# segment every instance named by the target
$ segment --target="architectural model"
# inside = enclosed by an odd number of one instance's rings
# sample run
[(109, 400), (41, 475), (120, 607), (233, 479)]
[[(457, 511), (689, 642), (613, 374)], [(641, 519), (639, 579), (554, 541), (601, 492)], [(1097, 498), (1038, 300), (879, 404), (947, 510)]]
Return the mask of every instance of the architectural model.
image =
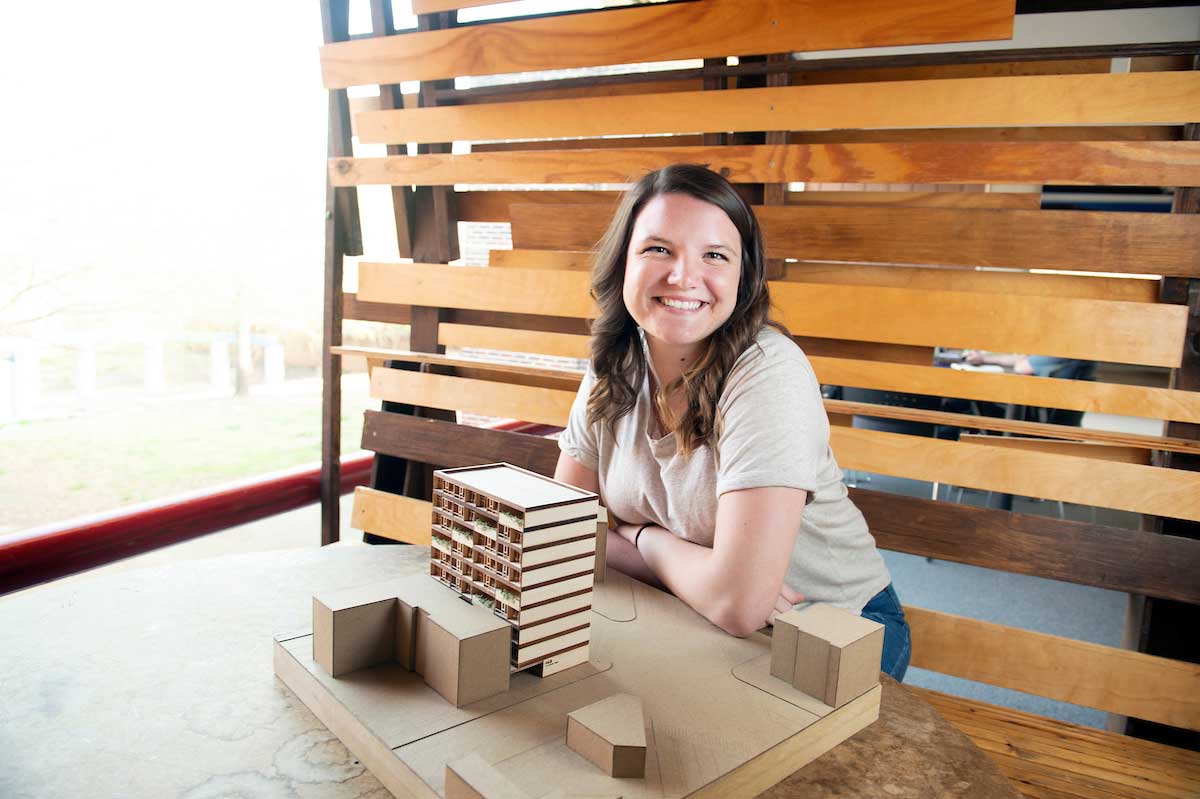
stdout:
[(883, 625), (832, 605), (814, 604), (802, 610), (793, 610), (777, 616), (774, 622), (770, 671), (772, 675), (832, 707), (839, 707), (878, 685), (883, 643)]
[(645, 772), (646, 750), (645, 721), (642, 701), (638, 697), (627, 694), (616, 694), (598, 702), (583, 707), (568, 714), (566, 741), (568, 747), (592, 762), (606, 774), (616, 778), (643, 778)]
[(531, 669), (542, 677), (588, 661), (592, 594), (597, 566), (598, 497), (597, 495), (505, 463), (435, 471), (434, 477), (430, 574), (469, 600), (489, 610), (512, 626), (511, 666), (515, 670)]

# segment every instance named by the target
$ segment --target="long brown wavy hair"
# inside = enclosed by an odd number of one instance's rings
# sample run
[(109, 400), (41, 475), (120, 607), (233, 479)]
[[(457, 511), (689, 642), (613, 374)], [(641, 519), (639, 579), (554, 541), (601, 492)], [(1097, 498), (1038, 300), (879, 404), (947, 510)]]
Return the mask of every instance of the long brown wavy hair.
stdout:
[[(611, 427), (635, 407), (638, 390), (647, 373), (646, 357), (639, 338), (637, 325), (624, 303), (623, 294), (627, 254), (634, 225), (643, 207), (657, 195), (681, 193), (723, 209), (738, 231), (741, 242), (741, 271), (735, 307), (728, 319), (708, 337), (703, 354), (686, 372), (666, 386), (659, 386), (653, 400), (665, 427), (674, 434), (678, 450), (684, 455), (707, 443), (715, 450), (722, 428), (717, 404), (732, 365), (753, 342), (763, 326), (768, 325), (791, 337), (785, 327), (769, 318), (770, 303), (762, 238), (754, 212), (725, 178), (699, 164), (675, 164), (647, 174), (625, 194), (608, 229), (598, 245), (591, 278), (591, 295), (599, 305), (599, 314), (591, 326), (591, 367), (596, 378), (587, 405), (589, 425), (599, 421)], [(666, 399), (682, 386), (687, 406), (678, 418), (669, 408)]]

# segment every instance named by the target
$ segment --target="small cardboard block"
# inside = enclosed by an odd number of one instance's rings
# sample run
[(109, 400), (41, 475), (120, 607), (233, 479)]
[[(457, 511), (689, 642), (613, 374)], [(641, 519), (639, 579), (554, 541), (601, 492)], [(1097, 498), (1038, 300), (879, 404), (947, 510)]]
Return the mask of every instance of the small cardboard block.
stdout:
[(528, 795), (476, 753), (463, 758), (447, 764), (445, 774), (445, 799), (531, 799)]
[(568, 747), (596, 765), (607, 774), (616, 778), (643, 778), (645, 770), (646, 743), (642, 702), (640, 698), (629, 694), (617, 694), (569, 713), (566, 741)]
[[(772, 651), (772, 674), (785, 680), (789, 643), (794, 634), (793, 674), (790, 682), (798, 689), (832, 707), (840, 707), (878, 684), (883, 644), (883, 625), (832, 605), (815, 604), (803, 610), (786, 612), (776, 618)], [(777, 644), (781, 650), (777, 658), (775, 649)]]
[(396, 591), (397, 581), (393, 580), (336, 591), (322, 593), (313, 597), (313, 659), (332, 676), (338, 677), (360, 669), (388, 662), (395, 657)]

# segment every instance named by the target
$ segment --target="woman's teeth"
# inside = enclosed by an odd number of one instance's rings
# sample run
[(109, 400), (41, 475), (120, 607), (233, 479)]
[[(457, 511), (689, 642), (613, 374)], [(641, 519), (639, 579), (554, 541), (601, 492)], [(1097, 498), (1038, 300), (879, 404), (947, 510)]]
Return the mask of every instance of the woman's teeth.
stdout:
[(687, 310), (696, 310), (700, 308), (703, 303), (699, 301), (682, 301), (660, 297), (658, 300), (663, 304), (669, 307)]

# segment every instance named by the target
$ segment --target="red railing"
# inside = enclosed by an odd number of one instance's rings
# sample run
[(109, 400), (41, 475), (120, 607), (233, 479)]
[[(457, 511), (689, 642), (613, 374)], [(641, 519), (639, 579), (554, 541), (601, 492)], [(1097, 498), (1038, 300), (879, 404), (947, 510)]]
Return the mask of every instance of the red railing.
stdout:
[[(0, 536), (0, 595), (173, 544), (308, 505), (320, 499), (320, 464), (313, 464), (259, 476), (222, 486), (91, 515)], [(342, 457), (340, 491), (346, 493), (369, 482), (373, 453)], [(560, 428), (511, 420), (492, 426), (497, 429), (540, 435)], [(319, 531), (314, 530), (314, 540), (319, 540)]]

